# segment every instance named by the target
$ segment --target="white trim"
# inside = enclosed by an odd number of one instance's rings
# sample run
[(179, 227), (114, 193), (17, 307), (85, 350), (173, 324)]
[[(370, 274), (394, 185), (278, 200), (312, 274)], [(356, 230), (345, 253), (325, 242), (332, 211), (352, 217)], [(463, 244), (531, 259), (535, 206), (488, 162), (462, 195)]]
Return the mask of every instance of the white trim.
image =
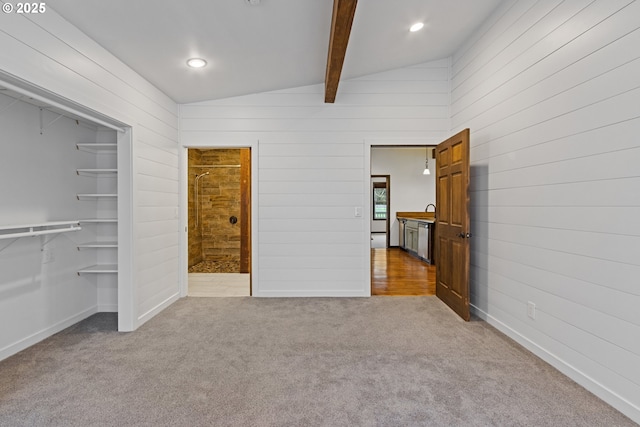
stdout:
[(371, 296), (369, 287), (369, 295), (363, 295), (362, 291), (356, 290), (338, 290), (320, 291), (316, 290), (302, 291), (298, 290), (274, 291), (266, 291), (261, 293), (260, 297), (271, 298), (331, 298), (335, 297), (339, 298), (348, 297), (366, 298)]
[[(125, 132), (117, 134), (118, 196), (117, 214), (118, 218), (118, 261), (117, 294), (118, 330), (122, 332), (134, 331), (139, 326), (136, 322), (137, 300), (137, 295), (134, 264), (135, 245), (134, 234), (133, 183), (134, 179), (133, 168), (133, 130), (129, 127)], [(129, 167), (123, 170), (124, 165)]]
[(180, 237), (179, 242), (180, 246), (179, 269), (179, 282), (180, 298), (188, 296), (188, 206), (188, 147), (183, 147), (180, 151), (179, 165), (179, 169), (187, 172), (179, 174), (179, 197)]
[[(6, 88), (38, 101), (42, 102), (50, 106), (67, 112), (74, 116), (79, 117), (96, 124), (121, 132), (125, 132), (126, 125), (122, 124), (116, 125), (118, 121), (111, 119), (108, 121), (97, 117), (100, 113), (91, 110), (86, 107), (78, 105), (74, 102), (61, 97), (52, 93), (47, 93), (46, 96), (40, 95), (25, 88), (11, 83), (4, 79), (0, 79), (0, 85)], [(10, 77), (4, 73), (0, 72), (0, 77)], [(25, 85), (32, 87), (35, 85), (25, 82)], [(86, 111), (79, 111), (81, 109)], [(51, 99), (56, 98), (57, 100)]]
[(364, 275), (366, 279), (364, 282), (365, 289), (363, 289), (364, 295), (370, 297), (371, 295), (371, 237), (371, 198), (369, 193), (371, 184), (371, 153), (372, 145), (377, 145), (369, 140), (364, 140), (364, 163), (363, 167), (364, 171), (363, 188), (363, 199), (364, 203), (362, 215), (364, 220), (366, 218), (363, 235), (364, 267), (366, 271)]
[(118, 313), (118, 305), (116, 304), (104, 304), (102, 305), (98, 305), (97, 310), (98, 308), (98, 312), (103, 312)]
[(180, 299), (180, 294), (177, 292), (166, 299), (137, 318), (137, 322), (136, 329), (151, 319), (166, 308), (168, 307), (179, 299)]
[(98, 307), (94, 306), (75, 315), (69, 317), (40, 331), (20, 340), (1, 349), (0, 350), (0, 361), (5, 359), (61, 331), (99, 312)]
[(562, 373), (607, 403), (627, 416), (635, 422), (640, 424), (640, 408), (627, 400), (612, 390), (606, 387), (562, 359), (529, 339), (501, 321), (471, 303), (472, 313), (492, 326), (544, 361), (548, 363)]

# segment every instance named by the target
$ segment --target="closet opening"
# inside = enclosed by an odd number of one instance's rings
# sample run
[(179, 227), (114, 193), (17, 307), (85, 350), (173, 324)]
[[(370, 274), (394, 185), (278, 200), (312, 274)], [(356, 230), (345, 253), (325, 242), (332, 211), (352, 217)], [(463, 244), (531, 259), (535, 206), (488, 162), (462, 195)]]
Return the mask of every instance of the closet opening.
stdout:
[(187, 171), (188, 216), (187, 224), (188, 268), (188, 286), (187, 295), (194, 297), (218, 297), (251, 296), (251, 148), (188, 148), (187, 153), (188, 160)]
[[(96, 313), (110, 313), (119, 331), (135, 330), (137, 317), (134, 311), (131, 246), (131, 131), (129, 126), (101, 113), (6, 73), (0, 72), (0, 123), (5, 132), (8, 155), (1, 160), (0, 175), (4, 182), (11, 183), (0, 190), (4, 206), (0, 215), (0, 227), (4, 230), (0, 245), (0, 267), (3, 290), (12, 289), (10, 293), (0, 292), (0, 311), (3, 323), (18, 325), (13, 336), (2, 341), (0, 359), (15, 353)], [(24, 313), (39, 313), (27, 322), (16, 322)]]

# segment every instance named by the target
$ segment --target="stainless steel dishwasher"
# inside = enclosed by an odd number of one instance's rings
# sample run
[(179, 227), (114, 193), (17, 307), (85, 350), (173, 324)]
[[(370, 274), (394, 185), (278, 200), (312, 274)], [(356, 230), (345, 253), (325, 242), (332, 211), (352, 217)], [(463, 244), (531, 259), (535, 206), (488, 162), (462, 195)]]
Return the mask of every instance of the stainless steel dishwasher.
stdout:
[(419, 257), (428, 262), (430, 262), (429, 239), (429, 223), (420, 222), (418, 228), (418, 250), (417, 252)]

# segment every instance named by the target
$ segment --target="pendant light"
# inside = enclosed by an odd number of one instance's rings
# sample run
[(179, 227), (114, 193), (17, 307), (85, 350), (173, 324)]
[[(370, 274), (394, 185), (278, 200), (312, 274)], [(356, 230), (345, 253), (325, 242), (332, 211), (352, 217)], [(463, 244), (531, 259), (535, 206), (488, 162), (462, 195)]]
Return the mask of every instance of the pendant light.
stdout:
[(426, 147), (426, 155), (425, 168), (423, 172), (423, 175), (430, 175), (430, 171), (428, 165), (428, 157), (429, 159), (428, 153), (429, 149), (430, 148)]

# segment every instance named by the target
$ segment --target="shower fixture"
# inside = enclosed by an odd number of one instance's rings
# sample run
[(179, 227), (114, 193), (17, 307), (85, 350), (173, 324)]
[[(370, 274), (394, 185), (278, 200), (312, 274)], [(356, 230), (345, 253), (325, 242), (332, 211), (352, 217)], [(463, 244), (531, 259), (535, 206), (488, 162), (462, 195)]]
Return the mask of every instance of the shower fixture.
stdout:
[(196, 228), (199, 224), (199, 188), (198, 184), (200, 179), (205, 176), (209, 175), (209, 171), (208, 171), (201, 174), (196, 174), (195, 180), (194, 183), (194, 194), (195, 216), (195, 226)]

